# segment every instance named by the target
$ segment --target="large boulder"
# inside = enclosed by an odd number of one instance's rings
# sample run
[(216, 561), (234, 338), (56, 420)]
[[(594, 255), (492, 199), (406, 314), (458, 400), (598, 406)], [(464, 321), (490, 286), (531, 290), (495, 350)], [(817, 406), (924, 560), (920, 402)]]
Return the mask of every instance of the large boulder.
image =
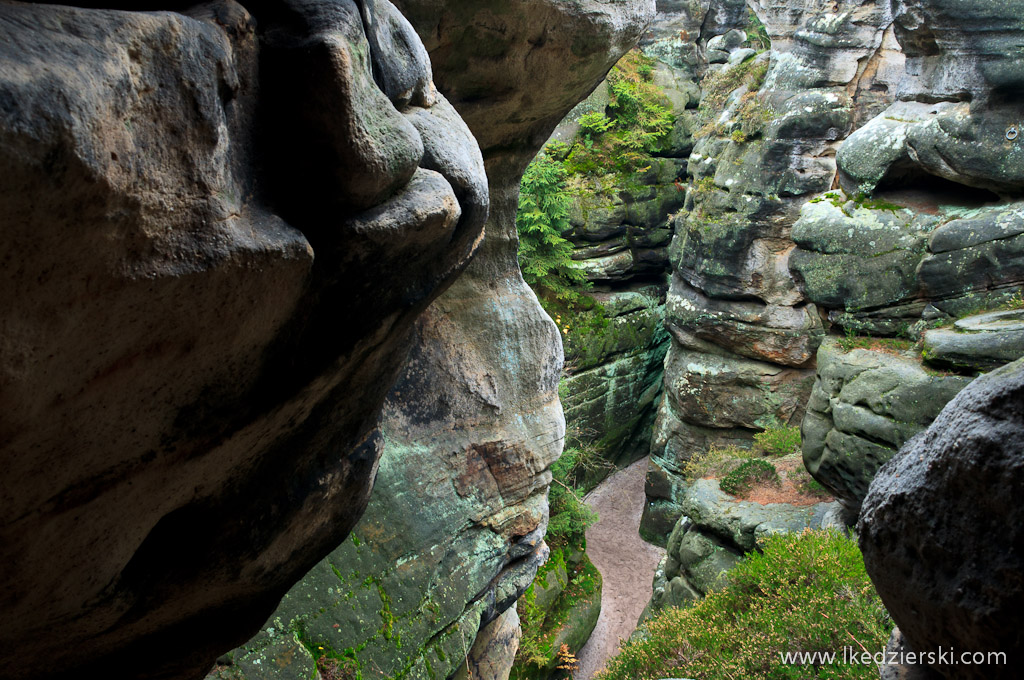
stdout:
[[(1024, 570), (1024, 517), (1018, 497), (1024, 482), (1024, 360), (1020, 360), (977, 379), (948, 404), (928, 430), (911, 440), (877, 475), (865, 499), (858, 529), (867, 569), (883, 601), (914, 652), (934, 654), (926, 663), (946, 678), (1017, 678), (1020, 672), (1015, 660), (1023, 645), (1024, 586), (1019, 576)], [(960, 653), (1006, 653), (1002, 664), (990, 658), (981, 665), (958, 663)], [(934, 655), (940, 650), (952, 650), (943, 662)]]
[(178, 12), (141, 13), (0, 2), (0, 260), (5, 263), (0, 288), (0, 373), (2, 490), (0, 663), (9, 678), (200, 677), (218, 654), (252, 635), (290, 585), (344, 538), (365, 506), (383, 443), (377, 425), (386, 394), (404, 364), (415, 319), (465, 266), (479, 241), (488, 207), (487, 182), (478, 145), (453, 108), (435, 90), (423, 48), (390, 3), (299, 0), (258, 6), (257, 17), (229, 0)]

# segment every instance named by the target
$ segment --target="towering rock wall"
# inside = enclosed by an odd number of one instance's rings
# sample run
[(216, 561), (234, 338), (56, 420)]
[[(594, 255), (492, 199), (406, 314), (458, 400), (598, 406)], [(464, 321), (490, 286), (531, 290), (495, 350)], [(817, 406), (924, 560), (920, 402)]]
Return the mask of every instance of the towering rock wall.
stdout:
[(689, 158), (687, 209), (677, 218), (670, 253), (674, 272), (667, 302), (666, 325), (672, 337), (665, 366), (665, 390), (655, 427), (643, 532), (662, 541), (680, 515), (682, 467), (694, 452), (715, 445), (749, 446), (753, 433), (772, 424), (799, 423), (813, 379), (813, 360), (824, 330), (816, 305), (809, 301), (789, 270), (793, 225), (807, 199), (833, 186), (836, 175), (835, 154), (840, 142), (865, 118), (891, 100), (902, 63), (887, 2), (838, 2), (822, 11), (818, 3), (754, 2), (750, 6), (771, 38), (771, 55), (751, 56), (729, 32), (747, 18), (730, 4), (692, 5), (700, 28), (697, 73), (703, 72), (699, 140)]
[(433, 59), (435, 83), (457, 108), (482, 146), (492, 202), (484, 240), (466, 272), (427, 309), (415, 326), (415, 343), (405, 368), (389, 395), (382, 426), (384, 449), (370, 505), (352, 535), (293, 588), (259, 634), (216, 670), (221, 677), (264, 677), (271, 667), (275, 678), (304, 677), (322, 654), (321, 668), (349, 664), (360, 669), (363, 677), (449, 677), (461, 667), (475, 678), (507, 675), (515, 649), (515, 600), (531, 582), (548, 549), (542, 542), (547, 520), (548, 468), (560, 453), (565, 425), (557, 392), (563, 357), (559, 333), (519, 274), (515, 222), (520, 176), (558, 122), (600, 82), (617, 58), (637, 42), (654, 9), (648, 2), (563, 4), (546, 2), (482, 3), (472, 7), (406, 1), (397, 4), (416, 27)]
[(388, 2), (296, 1), (245, 7), (230, 1), (203, 4), (184, 12), (140, 13), (3, 2), (0, 6), (0, 277), (0, 378), (2, 483), (0, 664), (6, 677), (198, 677), (223, 650), (251, 635), (291, 584), (346, 535), (364, 509), (383, 443), (377, 425), (386, 394), (404, 364), (414, 320), (466, 265), (481, 237), (489, 203), (482, 159), (470, 132), (433, 84), (427, 54), (405, 21)]
[[(913, 213), (931, 212), (935, 221), (911, 280), (924, 304), (914, 311), (928, 325), (947, 324), (968, 310), (1000, 307), (1013, 293), (1020, 308), (1021, 266), (1020, 197), (1022, 193), (1019, 89), (1022, 77), (1020, 16), (1024, 2), (973, 2), (969, 9), (948, 0), (895, 2), (897, 34), (908, 58), (907, 78), (901, 86), (901, 100), (848, 141), (839, 158), (843, 182), (897, 192), (914, 189)], [(981, 653), (987, 663), (975, 666), (927, 656), (920, 658), (929, 677), (1014, 678), (1021, 645), (1022, 562), (1018, 504), (1022, 421), (1022, 361), (1018, 361), (976, 379), (948, 404), (928, 430), (908, 442), (871, 483), (858, 524), (866, 567), (904, 637), (905, 648), (919, 653), (943, 649)], [(959, 320), (952, 327), (924, 332), (925, 358), (964, 369), (990, 369), (994, 358), (1014, 358), (1001, 351), (1014, 344), (980, 340), (998, 327), (1004, 340), (1020, 329), (1020, 309)], [(955, 357), (943, 349), (952, 341), (961, 348)], [(871, 318), (898, 316), (889, 308)], [(1007, 654), (1003, 663), (985, 653)], [(884, 154), (868, 154), (870, 147), (886, 149)], [(1024, 353), (1024, 345), (1016, 344), (1016, 357)], [(992, 192), (1007, 200), (995, 202)]]
[[(910, 437), (928, 425), (977, 370), (989, 370), (1024, 355), (1019, 311), (1007, 310), (1024, 285), (1024, 226), (1020, 196), (1024, 185), (1018, 165), (1022, 152), (1018, 137), (1020, 109), (1006, 99), (1020, 78), (1015, 48), (1023, 39), (1011, 26), (1009, 5), (982, 3), (963, 13), (944, 2), (894, 3), (894, 27), (907, 59), (906, 75), (898, 82), (898, 100), (855, 132), (840, 148), (837, 157), (841, 188), (806, 204), (792, 232), (798, 246), (789, 263), (809, 298), (848, 334), (894, 335), (921, 340), (921, 349), (871, 358), (863, 349), (845, 356), (833, 351), (819, 353), (819, 376), (804, 425), (804, 456), (808, 469), (845, 503), (852, 523), (874, 474)], [(969, 377), (935, 375), (934, 368), (958, 370)]]

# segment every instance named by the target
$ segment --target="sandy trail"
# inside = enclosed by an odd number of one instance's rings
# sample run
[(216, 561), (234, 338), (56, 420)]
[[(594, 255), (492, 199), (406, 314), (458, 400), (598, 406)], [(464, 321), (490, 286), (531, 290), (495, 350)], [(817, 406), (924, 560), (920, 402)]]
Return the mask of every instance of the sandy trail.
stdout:
[(658, 563), (665, 551), (643, 541), (637, 532), (645, 500), (644, 483), (647, 467), (647, 457), (611, 476), (591, 492), (584, 500), (599, 513), (599, 521), (586, 531), (588, 555), (603, 577), (602, 611), (591, 638), (578, 654), (580, 669), (574, 675), (575, 680), (590, 680), (618, 650), (620, 639), (629, 637), (652, 593), (652, 579)]

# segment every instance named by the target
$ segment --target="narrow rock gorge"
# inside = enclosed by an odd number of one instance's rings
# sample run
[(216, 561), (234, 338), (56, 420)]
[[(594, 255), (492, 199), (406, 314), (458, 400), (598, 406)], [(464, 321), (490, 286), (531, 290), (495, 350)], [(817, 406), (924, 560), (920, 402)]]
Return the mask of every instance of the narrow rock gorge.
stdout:
[[(732, 573), (777, 534), (855, 537), (884, 608), (870, 639), (907, 651), (957, 650), (1009, 654), (1009, 663), (974, 667), (932, 661), (880, 668), (884, 677), (1009, 678), (1018, 676), (1024, 564), (1015, 508), (1024, 422), (1024, 106), (1024, 0), (512, 0), (281, 0), (59, 4), (0, 0), (0, 500), (0, 675), (20, 680), (88, 677), (241, 680), (420, 678), (494, 680), (580, 677), (573, 664), (600, 616), (603, 582), (586, 546), (621, 576), (637, 546), (598, 530), (582, 496), (619, 467), (646, 478), (638, 528), (659, 567), (632, 573), (644, 593), (641, 640), (657, 640), (659, 622), (729, 586)], [(705, 677), (679, 664), (659, 667), (653, 677)], [(681, 647), (659, 657), (682, 664)]]

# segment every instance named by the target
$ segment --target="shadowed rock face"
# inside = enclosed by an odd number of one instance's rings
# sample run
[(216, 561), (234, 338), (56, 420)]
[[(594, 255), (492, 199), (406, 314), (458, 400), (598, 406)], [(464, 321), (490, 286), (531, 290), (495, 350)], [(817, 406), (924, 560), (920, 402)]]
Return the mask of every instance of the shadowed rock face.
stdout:
[(434, 90), (426, 54), (407, 23), (388, 2), (294, 1), (246, 9), (229, 1), (155, 14), (0, 3), (0, 308), (0, 500), (0, 608), (0, 661), (6, 677), (196, 677), (206, 670), (216, 655), (249, 636), (294, 581), (346, 535), (364, 509), (382, 445), (376, 426), (385, 396), (404, 362), (413, 320), (463, 269), (480, 238), (489, 200), (480, 150), (452, 107)]
[(351, 647), (364, 678), (450, 676), (470, 654), (472, 678), (484, 677), (485, 649), (504, 635), (500, 617), (531, 582), (547, 551), (542, 539), (547, 521), (548, 468), (560, 453), (565, 426), (557, 391), (563, 357), (559, 333), (520, 276), (515, 221), (519, 183), (523, 170), (568, 110), (589, 94), (624, 52), (636, 43), (653, 10), (653, 3), (500, 2), (474, 4), (399, 2), (430, 50), (437, 88), (448, 96), (481, 144), (490, 186), (490, 215), (483, 244), (463, 275), (427, 309), (415, 326), (416, 340), (406, 366), (388, 398), (383, 424), (384, 451), (372, 499), (351, 540), (340, 545), (293, 588), (259, 635), (235, 652), (231, 668), (217, 669), (227, 677), (266, 677), (268, 667), (280, 678), (299, 677), (283, 665), (304, 656), (304, 669), (313, 661), (291, 632), (301, 625), (312, 650), (329, 645), (339, 652)]
[(939, 649), (976, 652), (1002, 652), (1008, 655), (1008, 664), (954, 665), (933, 658), (931, 668), (945, 678), (1016, 678), (1020, 673), (1013, 660), (1020, 654), (1024, 592), (1020, 576), (1024, 568), (1024, 540), (1019, 491), (1024, 480), (1021, 452), (1024, 441), (1024, 360), (1019, 360), (977, 379), (948, 404), (929, 429), (908, 442), (875, 478), (864, 501), (858, 531), (868, 573), (911, 650), (925, 654)]

